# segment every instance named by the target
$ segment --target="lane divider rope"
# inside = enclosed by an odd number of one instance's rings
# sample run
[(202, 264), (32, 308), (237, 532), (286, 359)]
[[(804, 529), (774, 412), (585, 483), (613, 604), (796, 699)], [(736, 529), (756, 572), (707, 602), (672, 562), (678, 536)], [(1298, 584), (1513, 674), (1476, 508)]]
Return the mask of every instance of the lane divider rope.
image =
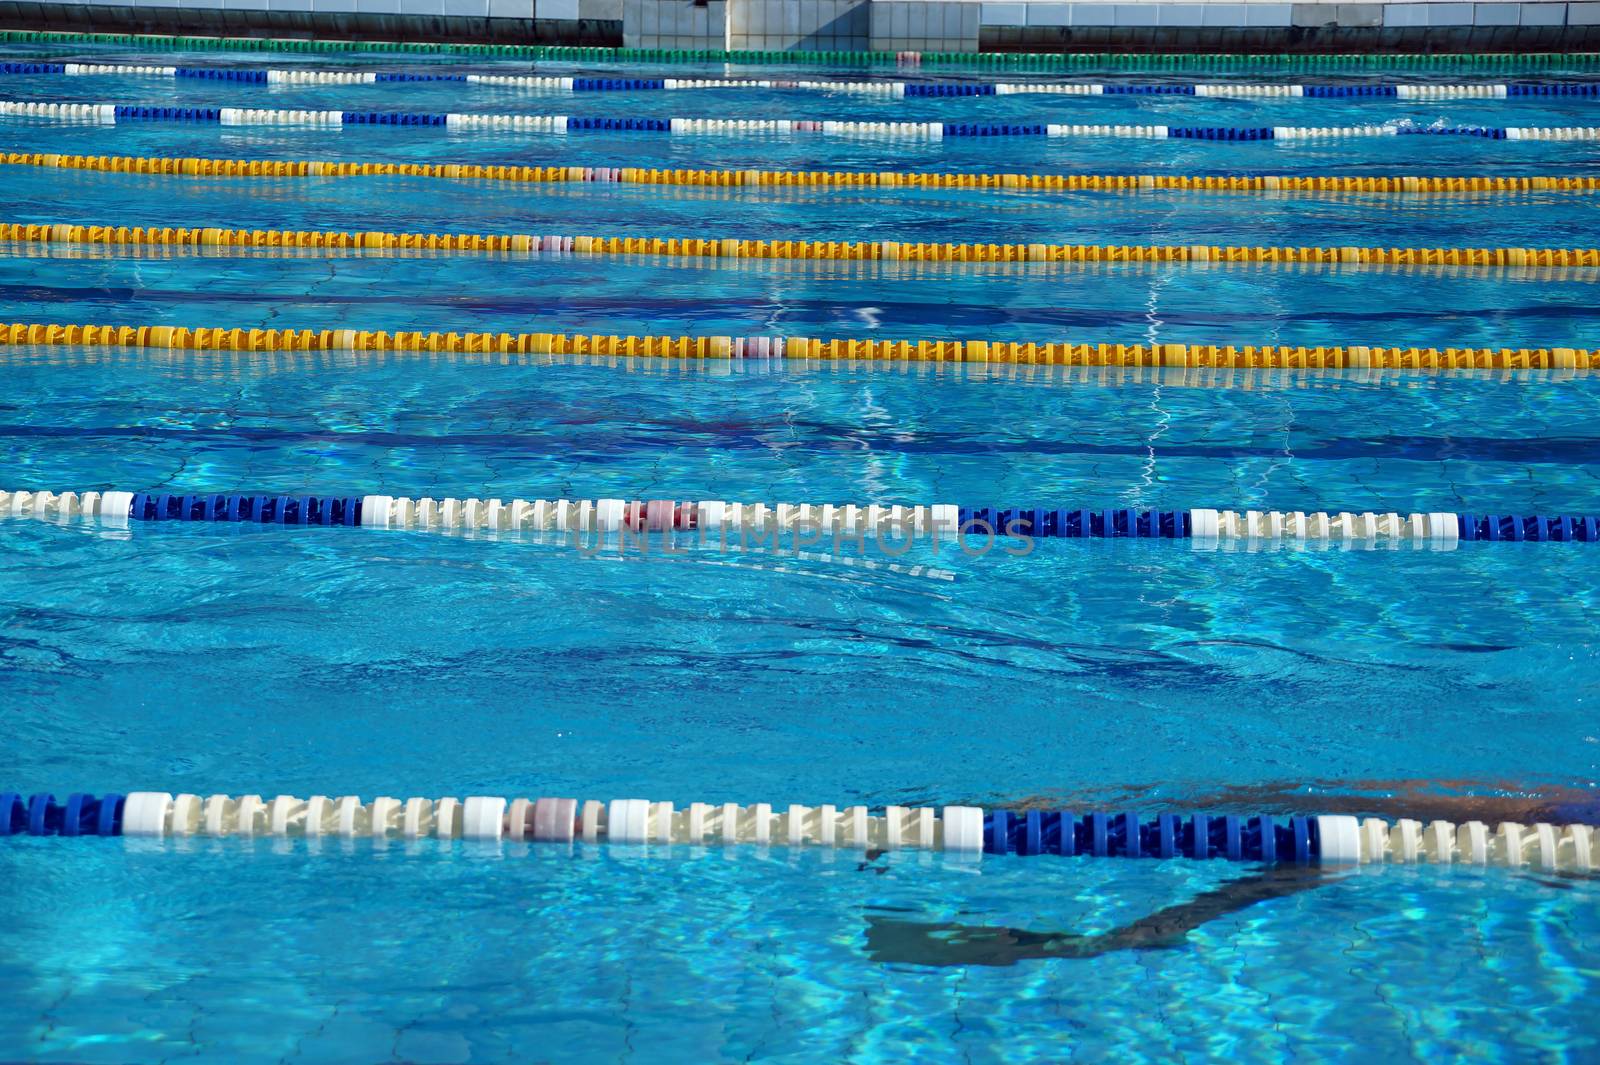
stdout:
[(494, 844), (506, 842), (818, 847), (846, 850), (924, 850), (966, 855), (1065, 856), (1211, 860), (1300, 865), (1429, 864), (1526, 868), (1547, 872), (1589, 872), (1600, 868), (1600, 831), (1580, 823), (1571, 825), (1363, 819), (1345, 815), (1141, 815), (1135, 812), (989, 811), (969, 806), (869, 808), (865, 806), (675, 803), (635, 799), (603, 801), (552, 797), (376, 798), (364, 803), (359, 796), (242, 796), (159, 793), (73, 794), (61, 803), (50, 792), (30, 795), (0, 793), (0, 835), (178, 838), (202, 837), (457, 840)]
[(83, 492), (0, 491), (0, 516), (58, 522), (82, 519), (337, 526), (445, 531), (475, 530), (572, 534), (691, 533), (723, 543), (744, 533), (795, 534), (814, 544), (828, 537), (950, 541), (959, 536), (1065, 539), (1181, 539), (1208, 542), (1263, 542), (1344, 544), (1385, 542), (1448, 547), (1460, 542), (1600, 542), (1600, 517), (1577, 515), (1261, 511), (1096, 509), (933, 505), (746, 503), (706, 500), (408, 498), (383, 495), (303, 495), (98, 491)]
[[(923, 283), (971, 271), (993, 278), (1057, 278), (1070, 272), (1073, 276), (1133, 280), (1179, 269), (1204, 273), (1256, 274), (1282, 271), (1312, 277), (1347, 271), (1402, 277), (1492, 270), (1506, 280), (1566, 282), (1595, 280), (1579, 272), (1595, 268), (1574, 266), (1478, 266), (1433, 264), (1377, 265), (1337, 262), (1232, 261), (1104, 259), (1054, 262), (935, 259), (795, 259), (774, 257), (667, 257), (660, 251), (654, 265), (693, 270), (726, 270), (780, 277), (814, 277), (840, 282), (862, 282), (889, 279)], [(449, 258), (461, 253), (438, 249), (418, 248), (385, 250), (327, 247), (236, 248), (150, 245), (32, 244), (0, 240), (0, 259), (45, 259), (81, 262), (138, 261), (165, 262), (193, 258), (241, 258), (285, 263), (374, 258), (408, 260)], [(475, 252), (507, 260), (570, 259), (589, 252)], [(94, 360), (75, 353), (53, 357), (57, 364), (85, 365)], [(324, 361), (372, 365), (377, 363), (364, 352), (360, 357)], [(305, 367), (311, 359), (286, 357), (274, 361), (279, 365)], [(580, 360), (551, 355), (548, 360), (574, 364)], [(239, 367), (263, 360), (233, 359)]]
[(0, 63), (0, 75), (141, 76), (268, 85), (335, 85), (441, 83), (479, 84), (560, 93), (744, 89), (818, 91), (902, 98), (937, 98), (1040, 94), (1080, 96), (1184, 96), (1226, 98), (1309, 98), (1433, 100), (1600, 96), (1600, 81), (1560, 81), (1454, 84), (1370, 82), (1343, 84), (1161, 82), (1149, 83), (1053, 82), (1033, 83), (860, 80), (822, 80), (528, 75), (443, 72), (436, 70), (392, 72), (266, 68), (191, 67), (163, 65), (21, 61)]
[(1403, 135), (1438, 135), (1510, 140), (1583, 141), (1600, 139), (1600, 126), (1508, 127), (1414, 124), (1404, 120), (1372, 125), (1337, 127), (1219, 127), (1111, 124), (975, 123), (577, 116), (389, 111), (351, 111), (73, 103), (0, 100), (0, 115), (58, 122), (109, 124), (150, 121), (236, 125), (305, 126), (309, 127), (394, 126), (543, 133), (604, 132), (658, 132), (673, 135), (769, 134), (811, 133), (852, 138), (889, 138), (923, 140), (1006, 137), (1177, 139), (1231, 142), (1352, 138)]
[(369, 351), (525, 355), (589, 355), (697, 359), (1005, 363), (1064, 366), (1179, 367), (1250, 369), (1563, 370), (1600, 370), (1600, 349), (1554, 348), (1444, 348), (1360, 346), (1254, 346), (1162, 344), (1090, 344), (965, 340), (820, 339), (816, 338), (476, 332), (419, 332), (341, 329), (261, 329), (37, 323), (0, 323), (0, 345), (99, 346), (195, 351)]
[(396, 176), (531, 183), (614, 183), (657, 186), (878, 188), (950, 189), (1011, 192), (1162, 191), (1252, 193), (1462, 194), (1467, 193), (1594, 192), (1600, 189), (1600, 175), (1501, 176), (1385, 175), (1356, 176), (1107, 174), (921, 173), (898, 171), (826, 171), (694, 169), (410, 163), (81, 155), (0, 151), (0, 164), (115, 173), (206, 178), (243, 178)]
[(140, 227), (0, 222), (0, 240), (26, 243), (195, 248), (277, 248), (419, 250), (477, 253), (648, 255), (696, 258), (989, 263), (1252, 263), (1275, 265), (1322, 264), (1409, 266), (1544, 267), (1600, 267), (1600, 248), (1394, 248), (1343, 246), (1106, 245), (742, 239), (707, 237), (608, 237), (517, 234), (405, 233), (374, 231), (258, 230), (207, 227)]
[(815, 65), (864, 68), (881, 65), (1046, 71), (1096, 71), (1100, 70), (1244, 72), (1287, 71), (1505, 71), (1522, 70), (1584, 72), (1600, 70), (1600, 53), (1532, 53), (1346, 54), (1335, 53), (1269, 54), (1200, 53), (1184, 54), (867, 51), (661, 49), (407, 41), (403, 42), (100, 33), (70, 31), (0, 30), (0, 43), (122, 45), (145, 51), (445, 54), (573, 62), (693, 63)]
[[(702, 378), (843, 375), (869, 371), (918, 379), (1015, 382), (1059, 387), (1124, 388), (1130, 385), (1212, 390), (1323, 389), (1330, 386), (1330, 372), (1311, 369), (1081, 366), (1063, 367), (997, 363), (768, 361), (720, 361), (649, 360), (616, 356), (556, 356), (448, 353), (308, 352), (191, 351), (103, 348), (0, 348), (0, 366), (70, 368), (123, 366), (204, 371), (209, 380), (246, 380), (274, 374), (301, 374), (314, 369), (345, 370), (414, 363), (460, 366), (528, 366), (595, 367), (684, 380)], [(1414, 371), (1382, 368), (1338, 372), (1332, 383), (1362, 387), (1414, 385), (1418, 380)], [(1503, 370), (1477, 373), (1476, 378), (1501, 382), (1565, 382), (1578, 375), (1559, 371)]]
[[(895, 374), (916, 378), (1021, 382), (1092, 388), (1122, 388), (1132, 385), (1158, 384), (1170, 388), (1221, 389), (1319, 389), (1329, 387), (1331, 372), (1319, 369), (1129, 366), (1049, 366), (1015, 363), (909, 362), (867, 362), (807, 360), (658, 360), (610, 356), (436, 352), (191, 350), (101, 347), (0, 347), (0, 367), (49, 367), (128, 366), (203, 371), (209, 379), (243, 380), (265, 374), (302, 373), (316, 369), (343, 370), (406, 363), (432, 365), (596, 367), (678, 379), (856, 374), (869, 369), (876, 374)], [(1414, 383), (1416, 371), (1382, 367), (1336, 371), (1338, 385), (1385, 386)], [(1501, 369), (1474, 373), (1483, 380), (1565, 382), (1587, 371)]]

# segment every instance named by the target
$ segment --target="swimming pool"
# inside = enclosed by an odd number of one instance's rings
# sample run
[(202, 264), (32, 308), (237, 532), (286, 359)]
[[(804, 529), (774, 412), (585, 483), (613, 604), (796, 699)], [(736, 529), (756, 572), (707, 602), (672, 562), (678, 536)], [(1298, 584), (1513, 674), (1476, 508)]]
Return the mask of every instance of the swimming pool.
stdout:
[[(9, 790), (294, 795), (540, 795), (692, 801), (1290, 813), (1419, 811), (1454, 793), (1495, 800), (1591, 794), (1597, 769), (1595, 547), (1587, 542), (1295, 547), (1135, 539), (1037, 540), (1029, 553), (776, 551), (587, 552), (542, 536), (179, 522), (10, 522), (0, 560)], [(764, 848), (290, 839), (74, 840), (23, 835), (3, 841), (0, 1057), (48, 1060), (813, 1060), (1467, 1056), (1503, 1061), (1595, 1054), (1596, 887), (1581, 874), (1394, 866), (1282, 883), (1231, 863)], [(1598, 514), (1593, 373), (1134, 368), (330, 351), (200, 351), (17, 344), (5, 349), (7, 488), (293, 495), (761, 500), (1083, 508)], [(285, 328), (1190, 344), (1594, 347), (1596, 268), (860, 262), (10, 243), (0, 251), (0, 321)], [(369, 177), (196, 178), (8, 165), (6, 222), (780, 239), (1139, 244), (1576, 247), (1591, 243), (1592, 193), (1303, 194), (713, 187)], [(1597, 143), (1409, 136), (1283, 141), (979, 138), (891, 142), (805, 134), (684, 137), (652, 132), (41, 122), (5, 117), (0, 151), (136, 156), (762, 169), (1330, 175), (1591, 175)], [(1595, 126), (1595, 98), (905, 97), (753, 88), (545, 95), (479, 83), (256, 84), (136, 76), (3, 75), (0, 98), (195, 107), (1243, 127), (1416, 125)], [(5, 59), (207, 65), (218, 56), (9, 45)], [(436, 70), (419, 58), (257, 55), (227, 62), (257, 68)], [(738, 67), (734, 77), (853, 77), (858, 73)], [(1180, 939), (1139, 919), (1179, 906)], [(525, 74), (528, 64), (470, 61), (451, 69)], [(615, 75), (600, 66), (539, 64), (555, 76)], [(629, 75), (720, 76), (676, 65)]]

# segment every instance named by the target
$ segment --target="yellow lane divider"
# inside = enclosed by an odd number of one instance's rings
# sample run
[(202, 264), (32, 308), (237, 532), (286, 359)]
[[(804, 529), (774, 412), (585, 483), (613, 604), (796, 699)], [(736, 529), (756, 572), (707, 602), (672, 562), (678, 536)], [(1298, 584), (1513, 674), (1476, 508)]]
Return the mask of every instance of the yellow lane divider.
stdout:
[(548, 252), (617, 255), (658, 255), (700, 258), (991, 263), (1184, 263), (1345, 264), (1415, 266), (1542, 267), (1600, 267), (1600, 248), (1392, 248), (1346, 246), (1088, 245), (1029, 243), (930, 243), (883, 241), (859, 242), (637, 237), (543, 236), (525, 234), (407, 233), (372, 231), (256, 230), (207, 227), (119, 227), (92, 225), (0, 223), (0, 241), (58, 244), (202, 248), (384, 249), (485, 253), (525, 253)]
[(1131, 367), (1154, 366), (1319, 369), (1378, 368), (1425, 370), (1515, 369), (1600, 370), (1600, 350), (1565, 348), (1405, 348), (1370, 346), (1261, 346), (1028, 343), (975, 340), (822, 339), (802, 337), (656, 336), (541, 333), (428, 332), (202, 327), (0, 323), (0, 345), (106, 346), (197, 351), (357, 351), (523, 355), (528, 354), (638, 356), (685, 359), (739, 359), (913, 361)]
[(203, 177), (296, 177), (403, 176), (530, 183), (618, 183), (640, 185), (739, 187), (822, 187), (1053, 191), (1196, 191), (1219, 192), (1377, 193), (1600, 192), (1600, 176), (1412, 176), (1167, 175), (854, 172), (841, 171), (672, 169), (280, 160), (238, 160), (185, 157), (149, 157), (0, 152), (0, 164), (122, 173)]

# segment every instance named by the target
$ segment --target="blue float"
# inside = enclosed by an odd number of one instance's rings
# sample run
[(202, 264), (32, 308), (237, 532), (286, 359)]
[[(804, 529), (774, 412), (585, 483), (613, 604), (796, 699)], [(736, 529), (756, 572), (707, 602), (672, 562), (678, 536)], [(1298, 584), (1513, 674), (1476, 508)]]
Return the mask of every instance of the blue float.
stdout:
[(5, 62), (0, 64), (0, 74), (28, 75), (47, 74), (63, 74), (67, 71), (64, 63)]
[(636, 91), (661, 90), (665, 88), (665, 79), (617, 78), (572, 78), (572, 91)]
[(567, 122), (567, 130), (572, 131), (595, 130), (600, 131), (646, 131), (665, 132), (670, 131), (670, 120), (654, 118), (568, 117)]
[(1386, 97), (1394, 97), (1398, 95), (1397, 85), (1304, 85), (1301, 90), (1302, 96), (1310, 98)]
[(113, 110), (115, 120), (181, 121), (186, 122), (220, 122), (221, 108), (164, 107), (143, 105), (116, 105)]
[(1153, 83), (1149, 84), (1106, 84), (1102, 86), (1102, 94), (1107, 95), (1196, 95), (1196, 86), (1191, 83)]
[(1497, 127), (1457, 126), (1401, 126), (1395, 132), (1400, 135), (1470, 136), (1491, 139), (1505, 139), (1507, 135), (1506, 129)]
[(1046, 136), (1049, 130), (1045, 124), (992, 124), (970, 123), (945, 123), (943, 127), (943, 135), (947, 137), (1039, 136)]
[(1218, 141), (1258, 141), (1275, 139), (1274, 129), (1270, 127), (1168, 127), (1168, 138), (1173, 139), (1184, 139)]
[(992, 84), (962, 83), (913, 83), (905, 83), (904, 90), (905, 97), (959, 97), (996, 95), (996, 87)]
[(467, 76), (463, 74), (414, 73), (394, 72), (384, 73), (380, 72), (374, 75), (375, 82), (467, 82)]
[(174, 77), (196, 79), (256, 84), (265, 84), (269, 81), (267, 70), (249, 69), (202, 68), (184, 68), (180, 67), (173, 70)]
[(447, 122), (447, 115), (443, 113), (403, 112), (341, 112), (342, 124), (351, 125), (435, 126), (445, 126)]

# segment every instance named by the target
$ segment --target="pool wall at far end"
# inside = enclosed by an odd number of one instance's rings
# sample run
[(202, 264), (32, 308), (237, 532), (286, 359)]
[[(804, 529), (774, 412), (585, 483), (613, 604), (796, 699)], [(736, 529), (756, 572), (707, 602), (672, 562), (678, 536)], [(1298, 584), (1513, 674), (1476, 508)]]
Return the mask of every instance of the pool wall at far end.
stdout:
[(1048, 53), (1116, 52), (1425, 53), (1562, 52), (1600, 48), (1600, 2), (1469, 3), (1417, 0), (1395, 3), (1284, 2), (1205, 3), (1146, 0), (1114, 4), (1026, 0), (986, 4), (973, 0), (669, 0), (229, 0), (214, 7), (179, 6), (179, 0), (106, 0), (46, 3), (0, 0), (0, 29), (19, 29), (414, 42), (490, 42), (650, 49), (923, 53), (1025, 52)]

